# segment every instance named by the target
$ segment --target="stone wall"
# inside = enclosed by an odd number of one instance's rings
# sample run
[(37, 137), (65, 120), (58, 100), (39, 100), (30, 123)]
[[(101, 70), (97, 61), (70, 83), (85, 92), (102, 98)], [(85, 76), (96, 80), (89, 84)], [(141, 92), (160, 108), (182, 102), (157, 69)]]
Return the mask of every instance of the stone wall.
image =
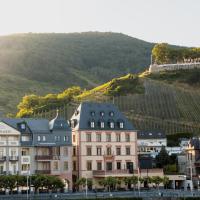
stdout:
[(188, 63), (172, 64), (168, 64), (158, 65), (156, 64), (150, 65), (149, 70), (149, 72), (154, 73), (160, 72), (163, 71), (170, 71), (184, 69), (190, 69), (199, 68), (200, 70), (200, 62), (196, 63)]

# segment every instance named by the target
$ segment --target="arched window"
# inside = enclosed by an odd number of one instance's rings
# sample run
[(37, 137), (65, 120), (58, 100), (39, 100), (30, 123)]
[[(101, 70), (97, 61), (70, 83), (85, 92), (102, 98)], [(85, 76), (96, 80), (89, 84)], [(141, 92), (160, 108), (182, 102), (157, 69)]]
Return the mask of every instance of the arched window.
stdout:
[(101, 118), (102, 117), (106, 114), (102, 111), (100, 113)]
[(112, 111), (110, 111), (109, 114), (110, 117), (113, 117), (114, 116), (114, 112)]
[(91, 111), (90, 114), (91, 116), (95, 116), (95, 111)]

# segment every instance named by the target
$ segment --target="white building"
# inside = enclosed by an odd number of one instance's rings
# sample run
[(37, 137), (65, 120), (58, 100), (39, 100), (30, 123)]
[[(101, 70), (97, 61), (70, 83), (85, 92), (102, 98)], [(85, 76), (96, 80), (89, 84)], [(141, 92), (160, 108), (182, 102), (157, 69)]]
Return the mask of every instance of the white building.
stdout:
[(156, 157), (160, 151), (162, 146), (167, 146), (167, 139), (165, 133), (158, 131), (139, 131), (137, 135), (138, 141), (137, 139), (138, 150), (138, 154), (149, 154), (153, 157)]

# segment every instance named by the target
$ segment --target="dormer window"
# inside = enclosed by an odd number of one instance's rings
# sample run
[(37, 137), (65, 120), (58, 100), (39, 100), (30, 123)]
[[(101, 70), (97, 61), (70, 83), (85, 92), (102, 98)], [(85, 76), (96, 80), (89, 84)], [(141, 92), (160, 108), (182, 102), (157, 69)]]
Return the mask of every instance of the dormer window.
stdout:
[(119, 124), (119, 128), (122, 129), (124, 128), (124, 122), (120, 122)]
[(90, 116), (95, 116), (95, 112), (93, 111), (92, 110), (90, 114), (92, 115)]
[(25, 123), (24, 123), (20, 124), (20, 126), (21, 130), (25, 130), (26, 128), (26, 127)]
[(109, 116), (113, 117), (114, 116), (114, 112), (112, 111), (110, 111), (109, 114)]
[(80, 113), (79, 112), (77, 109), (75, 112), (75, 116), (76, 116)]
[(91, 128), (95, 128), (95, 122), (94, 121), (90, 121), (90, 126)]
[(100, 127), (103, 128), (105, 127), (105, 123), (104, 122), (100, 122)]
[(110, 122), (110, 128), (112, 128), (113, 130), (114, 126), (114, 122)]
[(102, 117), (106, 114), (102, 111), (100, 113), (101, 118)]

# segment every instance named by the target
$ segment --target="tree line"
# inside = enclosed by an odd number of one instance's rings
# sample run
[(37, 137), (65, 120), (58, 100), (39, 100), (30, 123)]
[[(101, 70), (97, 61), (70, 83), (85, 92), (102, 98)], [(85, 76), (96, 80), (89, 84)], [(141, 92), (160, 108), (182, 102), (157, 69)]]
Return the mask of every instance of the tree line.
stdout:
[(28, 179), (28, 186), (29, 188), (32, 187), (34, 188), (35, 193), (38, 193), (40, 189), (42, 190), (46, 189), (48, 191), (55, 191), (59, 189), (59, 190), (63, 190), (65, 185), (64, 184), (62, 180), (59, 177), (46, 175), (32, 175), (27, 178), (27, 176), (21, 175), (1, 175), (0, 178), (0, 190), (3, 191), (10, 190), (8, 191), (12, 194), (15, 188), (16, 190), (16, 187), (18, 192), (19, 190), (19, 188), (22, 187), (27, 187), (27, 181)]
[(162, 64), (177, 63), (190, 62), (188, 61), (199, 59), (200, 57), (200, 48), (191, 48), (177, 47), (169, 45), (166, 43), (158, 43), (160, 44), (156, 44), (152, 50), (153, 62), (157, 64)]

